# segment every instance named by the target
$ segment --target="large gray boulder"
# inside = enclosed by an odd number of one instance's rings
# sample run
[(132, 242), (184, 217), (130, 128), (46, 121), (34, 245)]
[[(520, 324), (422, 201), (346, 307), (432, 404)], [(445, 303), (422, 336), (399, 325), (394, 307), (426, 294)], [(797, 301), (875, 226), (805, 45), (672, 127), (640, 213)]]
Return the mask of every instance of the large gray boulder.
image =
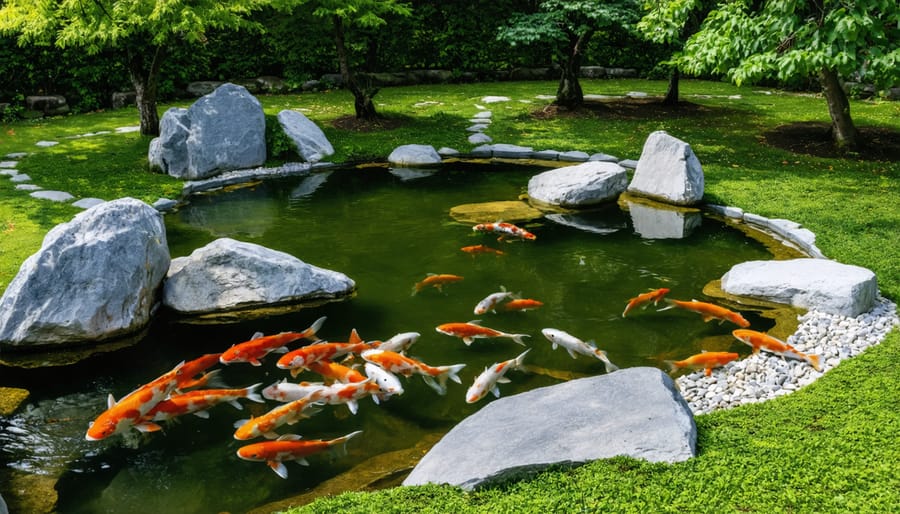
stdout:
[(409, 144), (400, 146), (394, 149), (388, 157), (389, 163), (398, 166), (412, 167), (437, 165), (441, 163), (442, 159), (432, 145)]
[(546, 204), (568, 207), (587, 207), (614, 200), (624, 191), (627, 185), (627, 171), (616, 163), (591, 161), (580, 164), (553, 169), (534, 176), (528, 182), (528, 194), (530, 198)]
[(658, 462), (678, 462), (695, 456), (696, 428), (690, 409), (667, 375), (655, 368), (638, 367), (590, 378), (580, 379), (495, 400), (457, 425), (428, 452), (404, 481), (403, 485), (419, 485), (427, 483), (447, 483), (469, 490), (497, 481), (538, 472), (551, 465), (576, 464), (622, 455)]
[(797, 259), (774, 261), (750, 261), (735, 265), (723, 276), (721, 282), (723, 291), (729, 294), (746, 296), (849, 317), (854, 317), (873, 309), (878, 291), (876, 275), (868, 269), (824, 259), (801, 258)]
[(170, 264), (165, 228), (160, 213), (140, 200), (126, 198), (103, 203), (80, 213), (69, 222), (58, 225), (45, 236), (41, 249), (26, 260), (0, 300), (0, 347), (31, 347), (104, 341), (136, 332), (148, 325), (159, 287)]
[(195, 315), (314, 301), (349, 296), (355, 289), (355, 282), (344, 274), (310, 265), (291, 255), (255, 244), (237, 241), (229, 238), (220, 238), (192, 252), (190, 256), (173, 259), (164, 285), (163, 304), (181, 314)]
[(322, 130), (313, 122), (300, 112), (289, 110), (283, 110), (276, 116), (284, 132), (294, 143), (298, 153), (305, 161), (313, 163), (320, 161), (324, 158), (333, 155), (335, 151)]
[(225, 83), (196, 101), (189, 109), (169, 109), (160, 121), (160, 138), (151, 143), (148, 156), (151, 166), (177, 178), (190, 180), (206, 178), (224, 171), (262, 166), (266, 158), (265, 129), (265, 117), (260, 102), (243, 87), (229, 83)]
[(701, 165), (690, 145), (662, 131), (650, 133), (645, 143), (631, 182), (628, 186), (628, 192), (634, 194), (677, 205), (692, 205), (701, 201), (704, 193), (704, 177)]

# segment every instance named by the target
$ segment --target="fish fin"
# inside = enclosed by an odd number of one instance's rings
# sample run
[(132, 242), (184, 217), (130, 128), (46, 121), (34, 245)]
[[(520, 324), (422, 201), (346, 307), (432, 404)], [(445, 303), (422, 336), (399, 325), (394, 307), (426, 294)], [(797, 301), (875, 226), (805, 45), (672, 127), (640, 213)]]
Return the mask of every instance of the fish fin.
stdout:
[(707, 377), (711, 376), (712, 372), (712, 368), (706, 367), (704, 373), (706, 377)]
[(664, 300), (667, 305), (667, 306), (657, 310), (657, 312), (660, 312), (675, 308), (677, 305), (674, 300), (669, 299), (667, 298), (662, 299)]
[(356, 344), (363, 343), (364, 341), (359, 335), (356, 329), (354, 328), (353, 328), (348, 339), (348, 342), (352, 344)]
[(220, 375), (221, 369), (215, 369), (204, 374), (203, 379), (207, 388), (223, 388), (227, 385), (224, 380)]
[(205, 419), (209, 419), (210, 416), (208, 411), (206, 410), (201, 410), (193, 413), (196, 416)]
[(152, 432), (161, 431), (162, 427), (158, 424), (146, 421), (135, 425), (134, 424), (134, 428), (143, 433), (148, 433)]
[[(226, 402), (231, 405), (238, 410), (243, 410), (243, 408), (241, 404), (236, 400), (229, 400), (231, 401)], [(204, 411), (197, 411), (200, 412), (206, 412)]]
[(274, 432), (270, 431), (269, 432), (265, 432), (261, 434), (264, 438), (271, 440), (274, 440), (281, 436), (280, 435)]
[(472, 320), (468, 321), (469, 324), (481, 326), (482, 319), (478, 319), (476, 320)]
[(558, 348), (558, 344), (555, 342), (551, 342), (552, 348), (554, 350), (556, 350)]
[(468, 346), (470, 346), (473, 342), (475, 340), (471, 337), (463, 337), (462, 339), (464, 343)]
[(355, 415), (358, 411), (358, 402), (355, 400), (350, 400), (346, 402), (346, 404), (351, 413)]
[(423, 381), (440, 395), (446, 395), (446, 385), (443, 386), (437, 382), (434, 378), (429, 375), (422, 375)]
[(233, 423), (233, 427), (236, 429), (241, 427), (250, 421), (250, 419), (240, 419), (242, 420), (238, 420)]
[(505, 377), (498, 378), (496, 382), (502, 384), (511, 383), (511, 380)]
[(267, 462), (268, 467), (274, 471), (277, 475), (283, 479), (287, 479), (288, 473), (286, 466), (280, 461), (271, 460)]
[(606, 373), (611, 373), (620, 369), (619, 367), (615, 365), (608, 359), (607, 352), (602, 350), (596, 350), (598, 358), (604, 362)]
[(107, 398), (107, 402), (108, 408), (112, 407), (117, 403), (113, 395), (110, 393)]
[(263, 384), (261, 383), (257, 383), (252, 385), (245, 388), (246, 394), (246, 398), (251, 401), (259, 403), (264, 403), (264, 400), (261, 396), (256, 390)]
[(572, 358), (576, 360), (577, 356), (576, 354), (572, 349), (566, 348), (567, 351)]
[(252, 358), (248, 361), (251, 365), (256, 366), (261, 366), (262, 363), (257, 359), (256, 358)]
[(380, 404), (380, 400), (378, 395), (374, 394), (370, 396), (375, 404)]
[(322, 327), (327, 318), (326, 316), (322, 316), (316, 320), (313, 324), (304, 331), (304, 337), (312, 341), (315, 341), (319, 339), (317, 333)]
[(291, 368), (289, 371), (292, 378), (294, 378), (298, 375), (303, 371), (303, 367), (294, 367), (296, 368)]
[(264, 336), (263, 332), (257, 331), (251, 336), (250, 340), (253, 340), (261, 338)]
[(286, 434), (279, 436), (277, 440), (282, 441), (286, 440), (289, 441), (293, 441), (302, 439), (302, 436), (298, 434)]
[(282, 354), (286, 353), (290, 350), (285, 346), (282, 346), (271, 350), (271, 353)]
[(524, 361), (525, 356), (530, 352), (530, 348), (523, 352), (518, 356), (516, 358), (512, 364), (516, 369), (522, 369), (522, 368)]
[(679, 365), (678, 367), (675, 361), (669, 360), (665, 360), (663, 361), (669, 368), (669, 372), (671, 373), (679, 369)]
[(496, 398), (499, 398), (500, 396), (500, 392), (499, 387), (495, 385), (492, 389), (491, 391)]
[(522, 338), (525, 337), (530, 337), (530, 335), (528, 334), (512, 334), (511, 337), (513, 341), (523, 346), (527, 346), (525, 342), (524, 342)]
[(819, 355), (807, 354), (805, 360), (817, 371), (821, 371), (820, 359)]
[(310, 464), (306, 458), (301, 458), (296, 460), (297, 463), (304, 466), (310, 466)]

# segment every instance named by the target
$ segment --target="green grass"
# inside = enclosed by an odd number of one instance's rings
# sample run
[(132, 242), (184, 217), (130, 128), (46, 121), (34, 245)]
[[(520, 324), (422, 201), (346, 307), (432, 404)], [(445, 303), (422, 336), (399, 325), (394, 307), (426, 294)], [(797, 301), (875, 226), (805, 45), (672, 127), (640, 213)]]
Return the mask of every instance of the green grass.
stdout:
[[(548, 149), (602, 152), (636, 159), (649, 132), (662, 129), (690, 143), (704, 166), (707, 201), (740, 207), (749, 212), (797, 221), (817, 234), (819, 247), (832, 259), (873, 269), (883, 294), (897, 301), (900, 289), (900, 163), (819, 158), (789, 153), (762, 144), (763, 133), (781, 124), (799, 121), (829, 121), (823, 99), (704, 81), (684, 81), (681, 98), (702, 106), (675, 116), (572, 116), (538, 120), (531, 113), (547, 104), (534, 96), (554, 92), (554, 82), (533, 82), (386, 88), (376, 98), (382, 113), (403, 123), (391, 131), (351, 132), (332, 128), (331, 121), (351, 113), (352, 101), (346, 91), (260, 98), (268, 115), (285, 108), (300, 108), (323, 128), (336, 149), (335, 162), (386, 157), (399, 144), (416, 143), (468, 149), (465, 130), (483, 95), (508, 95), (514, 101), (484, 106), (495, 113), (488, 133), (497, 142)], [(318, 500), (300, 512), (511, 512), (532, 511), (573, 512), (606, 510), (620, 512), (690, 511), (801, 512), (893, 511), (900, 507), (900, 416), (895, 405), (900, 395), (900, 330), (894, 330), (884, 343), (837, 367), (805, 390), (767, 403), (697, 417), (700, 456), (676, 465), (651, 464), (623, 458), (595, 462), (578, 468), (549, 471), (535, 478), (472, 493), (436, 486), (392, 489), (369, 494), (353, 493)], [(6, 125), (0, 132), (0, 156), (15, 151), (35, 152), (18, 167), (42, 186), (100, 198), (131, 196), (150, 202), (178, 194), (180, 182), (144, 171), (148, 139), (133, 134), (77, 139), (61, 138), (138, 123), (135, 111), (125, 110)], [(69, 219), (78, 208), (35, 200), (0, 182), (0, 290), (5, 289), (23, 259), (38, 249), (43, 235), (55, 224)], [(887, 127), (900, 132), (900, 102), (853, 101), (852, 115), (859, 126)], [(620, 94), (633, 90), (662, 95), (666, 83), (640, 80), (584, 81), (588, 94)], [(53, 138), (63, 143), (50, 149), (36, 149), (34, 141)]]

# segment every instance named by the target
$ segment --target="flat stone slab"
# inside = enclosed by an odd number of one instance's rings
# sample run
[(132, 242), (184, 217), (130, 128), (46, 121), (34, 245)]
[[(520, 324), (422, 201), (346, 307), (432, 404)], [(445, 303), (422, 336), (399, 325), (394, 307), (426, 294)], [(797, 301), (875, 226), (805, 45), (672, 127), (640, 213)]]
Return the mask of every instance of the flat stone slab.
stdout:
[(30, 196), (34, 198), (60, 202), (68, 202), (74, 199), (74, 196), (69, 193), (61, 191), (45, 190), (38, 190), (30, 193)]
[(25, 157), (29, 154), (26, 152), (15, 152), (13, 153), (9, 153), (5, 155), (5, 158), (10, 159), (20, 159)]
[(475, 133), (468, 137), (468, 142), (472, 144), (480, 144), (491, 143), (493, 139), (489, 136), (483, 133)]
[(41, 190), (44, 188), (35, 184), (25, 183), (27, 184), (20, 184), (16, 185), (15, 189), (17, 190), (32, 191), (36, 191)]
[(494, 103), (507, 102), (511, 100), (509, 97), (503, 96), (486, 96), (481, 98), (481, 101), (485, 103)]
[(0, 161), (0, 168), (13, 168), (17, 167), (18, 161)]
[(623, 455), (655, 462), (680, 462), (696, 456), (696, 426), (688, 405), (677, 391), (671, 378), (656, 368), (635, 367), (595, 377), (575, 380), (495, 400), (457, 425), (428, 452), (404, 481), (402, 485), (419, 485), (429, 483), (446, 483), (470, 490), (495, 482), (537, 473), (550, 466), (567, 464), (576, 465), (600, 459)]
[(878, 289), (876, 275), (868, 269), (824, 259), (803, 258), (777, 261), (751, 261), (734, 265), (722, 278), (722, 290), (729, 294), (744, 296), (850, 317), (855, 317), (872, 309), (875, 304)]
[(30, 176), (26, 174), (16, 174), (11, 176), (10, 181), (18, 183), (23, 182), (27, 182), (32, 180)]
[(472, 203), (455, 206), (450, 210), (450, 216), (455, 220), (462, 223), (489, 223), (501, 220), (512, 223), (529, 221), (543, 217), (543, 212), (522, 201), (497, 201), (495, 202)]
[(35, 143), (36, 146), (41, 147), (51, 147), (59, 144), (59, 142), (55, 141), (47, 141), (43, 140)]
[(10, 177), (14, 176), (19, 175), (19, 173), (16, 169), (12, 168), (0, 168), (0, 176), (10, 176)]
[(98, 198), (82, 198), (72, 204), (72, 205), (80, 208), (87, 209), (106, 202), (105, 200)]

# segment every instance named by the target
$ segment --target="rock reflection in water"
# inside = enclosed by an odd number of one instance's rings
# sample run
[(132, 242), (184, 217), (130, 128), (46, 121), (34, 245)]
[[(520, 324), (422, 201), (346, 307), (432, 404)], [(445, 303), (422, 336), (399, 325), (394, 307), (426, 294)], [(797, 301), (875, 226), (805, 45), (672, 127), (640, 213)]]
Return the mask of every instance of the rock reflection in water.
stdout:
[(329, 171), (313, 173), (301, 180), (299, 184), (289, 192), (289, 205), (292, 206), (296, 203), (304, 201), (310, 197), (325, 183), (332, 172)]
[(645, 239), (682, 239), (687, 237), (702, 224), (702, 216), (698, 210), (694, 209), (670, 208), (659, 208), (652, 205), (648, 202), (635, 202), (626, 200), (635, 232)]
[(390, 168), (389, 172), (404, 182), (429, 177), (439, 171), (437, 168)]

